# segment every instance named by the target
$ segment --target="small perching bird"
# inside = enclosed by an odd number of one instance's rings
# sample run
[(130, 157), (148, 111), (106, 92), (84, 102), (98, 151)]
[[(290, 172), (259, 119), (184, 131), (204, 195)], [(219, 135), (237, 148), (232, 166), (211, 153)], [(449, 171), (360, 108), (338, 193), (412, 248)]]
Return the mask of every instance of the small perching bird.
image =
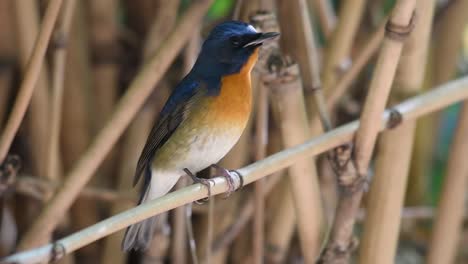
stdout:
[[(229, 21), (217, 25), (209, 34), (192, 69), (175, 88), (167, 101), (149, 135), (138, 162), (134, 180), (134, 186), (143, 175), (144, 180), (139, 204), (158, 198), (168, 193), (182, 175), (187, 174), (195, 181), (210, 187), (208, 180), (197, 178), (194, 174), (210, 166), (215, 166), (227, 177), (230, 191), (235, 189), (234, 182), (228, 170), (213, 165), (223, 158), (239, 139), (245, 128), (249, 118), (252, 103), (251, 86), (251, 71), (258, 59), (258, 50), (262, 43), (279, 35), (274, 32), (258, 33), (253, 26), (239, 21)], [(122, 246), (125, 251), (132, 249), (139, 250), (147, 249), (152, 239), (155, 216), (127, 228)]]

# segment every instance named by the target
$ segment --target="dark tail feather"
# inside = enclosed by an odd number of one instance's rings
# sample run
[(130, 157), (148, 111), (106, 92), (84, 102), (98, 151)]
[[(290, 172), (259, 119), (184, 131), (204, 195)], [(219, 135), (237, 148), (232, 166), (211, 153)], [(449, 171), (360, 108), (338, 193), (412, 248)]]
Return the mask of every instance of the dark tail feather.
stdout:
[[(152, 239), (155, 230), (154, 229), (157, 216), (154, 216), (132, 225), (127, 228), (122, 242), (122, 250), (126, 251), (135, 250), (144, 250), (148, 249)], [(145, 202), (150, 188), (151, 171), (147, 168), (145, 171), (145, 175), (140, 198), (138, 204)]]
[(155, 229), (155, 224), (157, 216), (152, 216), (154, 217), (149, 218), (138, 223), (132, 225), (127, 228), (122, 243), (122, 249), (125, 251), (130, 251), (131, 249), (138, 250), (147, 250), (152, 240)]

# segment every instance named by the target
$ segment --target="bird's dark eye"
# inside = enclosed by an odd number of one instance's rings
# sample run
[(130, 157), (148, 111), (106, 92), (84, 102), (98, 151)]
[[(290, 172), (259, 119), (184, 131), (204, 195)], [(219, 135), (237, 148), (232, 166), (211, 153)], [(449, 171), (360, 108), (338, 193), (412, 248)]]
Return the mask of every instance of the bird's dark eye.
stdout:
[(236, 36), (234, 36), (230, 38), (230, 41), (233, 46), (238, 47), (240, 46), (241, 41), (240, 37)]

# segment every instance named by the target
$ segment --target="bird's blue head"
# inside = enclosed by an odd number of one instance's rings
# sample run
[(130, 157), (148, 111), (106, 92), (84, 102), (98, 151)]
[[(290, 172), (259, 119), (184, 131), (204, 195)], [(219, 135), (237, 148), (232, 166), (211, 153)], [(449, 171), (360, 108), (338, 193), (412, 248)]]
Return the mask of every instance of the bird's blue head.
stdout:
[(210, 33), (203, 45), (193, 70), (195, 74), (199, 75), (206, 78), (220, 78), (223, 76), (238, 73), (246, 63), (250, 57), (262, 43), (279, 35), (279, 33), (273, 32), (261, 33), (257, 32), (253, 26), (243, 22), (237, 21), (229, 21), (217, 25)]

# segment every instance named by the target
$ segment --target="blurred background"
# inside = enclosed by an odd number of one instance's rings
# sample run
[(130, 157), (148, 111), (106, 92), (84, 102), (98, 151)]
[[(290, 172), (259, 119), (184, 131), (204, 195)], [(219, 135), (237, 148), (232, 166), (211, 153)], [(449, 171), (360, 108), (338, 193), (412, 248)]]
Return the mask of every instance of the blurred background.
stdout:
[[(184, 16), (196, 5), (204, 18), (195, 23), (184, 44), (131, 122), (49, 238), (53, 239), (63, 237), (135, 205), (138, 188), (131, 188), (136, 162), (149, 131), (172, 88), (191, 68), (203, 39), (215, 24), (233, 18), (252, 23), (261, 29), (273, 29), (282, 31), (281, 39), (264, 49), (254, 75), (255, 106), (252, 121), (240, 142), (221, 163), (225, 168), (239, 168), (285, 148), (322, 133), (314, 99), (314, 90), (317, 84), (323, 88), (333, 128), (359, 118), (383, 37), (383, 24), (395, 5), (396, 0), (251, 0), (247, 1), (225, 0), (204, 1), (188, 0), (121, 0), (73, 1), (70, 13), (65, 11), (71, 0), (65, 0), (47, 51), (46, 58), (26, 115), (9, 152), (20, 159), (21, 168), (14, 178), (0, 179), (1, 215), (0, 256), (11, 254), (50, 198), (113, 114), (134, 79), (153, 56), (160, 56), (159, 52)], [(192, 220), (198, 256), (202, 263), (257, 263), (254, 256), (260, 252), (264, 263), (304, 263), (289, 185), (286, 175), (297, 172), (285, 170), (276, 173), (255, 187), (248, 186), (224, 200), (217, 197), (207, 204), (193, 206)], [(460, 106), (458, 104), (418, 120), (411, 149), (411, 160), (402, 215), (395, 263), (425, 263), (429, 252), (436, 207), (440, 198)], [(419, 0), (417, 4), (418, 27), (424, 27), (410, 48), (405, 45), (402, 60), (418, 49), (422, 58), (412, 68), (399, 65), (390, 100), (390, 106), (468, 73), (468, 0)], [(4, 128), (18, 92), (48, 1), (44, 0), (0, 0), (0, 132)], [(127, 255), (120, 251), (121, 232), (98, 241), (60, 260), (64, 263), (192, 263), (185, 225), (187, 207), (170, 211), (160, 225), (150, 250), (142, 254), (134, 253)], [(302, 172), (319, 179), (320, 193), (309, 197), (321, 200), (324, 223), (331, 221), (338, 193), (334, 174), (325, 155), (309, 160)], [(284, 67), (302, 81), (282, 87), (260, 84), (277, 67)], [(459, 234), (454, 263), (468, 263), (468, 229), (464, 228)], [(254, 217), (260, 217), (264, 234), (260, 235), (260, 249), (255, 249), (254, 222)], [(408, 75), (420, 76), (421, 82), (409, 89), (400, 89)], [(254, 199), (265, 209), (261, 215), (254, 213)], [(361, 213), (356, 231), (359, 237), (364, 228)], [(301, 108), (297, 109), (298, 102), (304, 105), (307, 116), (301, 121)], [(182, 179), (176, 188), (191, 184), (188, 179)], [(266, 59), (275, 54), (280, 64)], [(298, 62), (300, 73), (292, 68)], [(200, 173), (208, 178), (210, 171)], [(303, 133), (304, 126), (312, 131)]]

